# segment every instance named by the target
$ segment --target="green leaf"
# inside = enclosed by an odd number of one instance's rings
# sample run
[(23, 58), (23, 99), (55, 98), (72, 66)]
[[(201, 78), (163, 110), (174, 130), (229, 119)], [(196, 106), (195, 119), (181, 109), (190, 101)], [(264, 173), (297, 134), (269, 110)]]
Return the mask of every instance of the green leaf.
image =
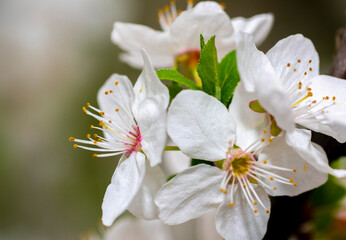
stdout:
[(201, 50), (203, 50), (205, 43), (204, 38), (202, 34), (200, 34), (200, 46)]
[(169, 181), (174, 178), (177, 174), (172, 174), (174, 175), (169, 176), (166, 181), (168, 182)]
[(221, 61), (219, 65), (219, 74), (221, 93), (221, 102), (227, 107), (228, 107), (230, 103), (234, 93), (234, 91), (238, 84), (240, 80), (240, 78), (237, 67), (236, 55), (236, 51), (234, 50), (233, 50), (224, 57)]
[(160, 80), (167, 80), (179, 83), (180, 84), (184, 85), (189, 88), (195, 90), (200, 90), (200, 87), (199, 87), (193, 82), (189, 79), (185, 77), (180, 73), (175, 70), (169, 69), (159, 69), (161, 70), (157, 70), (156, 72)]
[(177, 83), (176, 82), (172, 82), (172, 84), (168, 86), (167, 85), (169, 92), (170, 98), (170, 102), (175, 98), (178, 93), (184, 89), (184, 88)]
[(221, 91), (219, 81), (218, 61), (217, 54), (215, 44), (215, 35), (209, 39), (209, 40), (204, 46), (201, 52), (199, 63), (197, 69), (198, 74), (201, 79), (202, 83), (202, 90), (207, 93), (215, 97), (219, 100), (221, 99)]
[(191, 164), (189, 165), (194, 166), (200, 164), (206, 164), (211, 166), (215, 166), (214, 162), (208, 161), (197, 159), (191, 159)]

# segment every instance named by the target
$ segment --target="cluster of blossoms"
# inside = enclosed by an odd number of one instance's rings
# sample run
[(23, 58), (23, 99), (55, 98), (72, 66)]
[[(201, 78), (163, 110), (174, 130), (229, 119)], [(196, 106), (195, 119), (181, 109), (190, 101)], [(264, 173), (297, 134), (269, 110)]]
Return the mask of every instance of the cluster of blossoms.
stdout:
[[(328, 173), (341, 178), (346, 176), (346, 170), (337, 170), (330, 167), (325, 153), (321, 147), (311, 141), (311, 130), (329, 135), (341, 142), (346, 142), (345, 101), (346, 82), (340, 79), (319, 74), (319, 57), (311, 41), (299, 34), (288, 37), (278, 42), (266, 55), (255, 47), (265, 39), (271, 28), (274, 17), (270, 14), (263, 14), (247, 19), (241, 17), (230, 19), (220, 4), (208, 1), (198, 3), (195, 7), (190, 0), (185, 11), (178, 11), (175, 6), (172, 0), (170, 5), (159, 11), (159, 21), (163, 31), (157, 31), (141, 25), (115, 22), (111, 40), (127, 52), (120, 57), (132, 66), (142, 68), (142, 72), (134, 86), (126, 76), (113, 74), (101, 88), (98, 94), (99, 109), (88, 104), (82, 111), (99, 121), (99, 126), (90, 126), (104, 134), (87, 135), (87, 140), (70, 138), (76, 147), (97, 152), (94, 157), (106, 157), (122, 155), (104, 197), (102, 208), (102, 223), (109, 227), (126, 209), (138, 217), (146, 219), (161, 219), (164, 223), (173, 225), (182, 223), (216, 209), (216, 229), (224, 239), (260, 239), (264, 236), (270, 214), (270, 196), (294, 196), (322, 185), (327, 179)], [(164, 150), (180, 150), (193, 160), (190, 166), (168, 180), (160, 166)], [(167, 132), (174, 146), (167, 146)], [(160, 80), (171, 80), (171, 85), (165, 86)], [(163, 67), (172, 69), (154, 71)], [(204, 38), (211, 39), (205, 44)]]

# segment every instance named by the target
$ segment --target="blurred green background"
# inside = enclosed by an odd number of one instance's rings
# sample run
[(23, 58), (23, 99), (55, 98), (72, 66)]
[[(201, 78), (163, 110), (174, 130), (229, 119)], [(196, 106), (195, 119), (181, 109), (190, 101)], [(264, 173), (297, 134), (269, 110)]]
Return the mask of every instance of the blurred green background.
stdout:
[[(91, 118), (84, 115), (81, 108), (87, 101), (96, 105), (96, 93), (105, 80), (114, 72), (128, 75), (134, 82), (140, 73), (118, 60), (119, 48), (110, 42), (110, 35), (114, 21), (140, 23), (158, 29), (157, 10), (168, 4), (168, 0), (0, 0), (0, 105), (1, 109), (0, 132), (0, 239), (78, 239), (80, 234), (98, 225), (101, 217), (101, 205), (104, 193), (116, 165), (115, 159), (98, 159), (91, 156), (90, 152), (74, 149), (68, 139), (71, 136), (82, 138), (89, 132), (89, 125), (95, 123)], [(272, 12), (275, 16), (275, 24), (268, 38), (260, 48), (265, 51), (269, 49), (279, 40), (291, 34), (300, 33), (311, 39), (320, 55), (321, 72), (326, 73), (331, 65), (335, 48), (335, 31), (345, 25), (346, 0), (235, 0), (226, 2), (226, 10), (231, 17), (241, 16), (248, 17), (259, 13)], [(185, 0), (177, 0), (178, 7), (184, 9), (186, 4)]]

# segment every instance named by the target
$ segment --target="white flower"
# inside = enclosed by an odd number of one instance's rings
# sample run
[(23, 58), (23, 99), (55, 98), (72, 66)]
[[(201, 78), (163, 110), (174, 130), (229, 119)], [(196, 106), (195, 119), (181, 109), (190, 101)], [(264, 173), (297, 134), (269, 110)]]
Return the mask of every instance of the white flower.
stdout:
[(148, 52), (155, 68), (172, 67), (176, 58), (181, 55), (185, 55), (189, 57), (191, 61), (198, 59), (200, 50), (200, 34), (203, 34), (205, 39), (209, 39), (211, 36), (216, 35), (216, 45), (220, 59), (230, 51), (235, 48), (235, 41), (234, 37), (236, 32), (241, 31), (253, 34), (257, 44), (262, 42), (268, 34), (272, 26), (273, 18), (273, 14), (260, 14), (248, 19), (240, 17), (231, 20), (220, 5), (216, 2), (208, 1), (204, 1), (199, 3), (193, 8), (193, 1), (189, 0), (187, 10), (180, 13), (177, 11), (174, 0), (172, 0), (170, 5), (159, 11), (159, 21), (163, 31), (158, 31), (142, 25), (118, 22), (115, 22), (112, 34), (112, 41), (128, 53), (121, 55), (122, 60), (128, 63), (134, 67), (141, 67), (143, 64), (138, 56), (141, 48), (145, 48)]
[[(290, 36), (280, 41), (266, 54), (257, 50), (251, 36), (244, 34), (238, 34), (237, 58), (239, 73), (245, 88), (238, 88), (236, 94), (240, 98), (246, 97), (239, 101), (243, 105), (237, 104), (241, 110), (250, 106), (253, 110), (258, 111), (252, 105), (257, 99), (264, 110), (266, 116), (272, 118), (274, 124), (274, 130), (280, 130), (275, 124), (286, 131), (286, 139), (288, 144), (296, 149), (299, 154), (311, 164), (323, 171), (327, 172), (339, 177), (346, 177), (346, 171), (332, 169), (323, 161), (318, 161), (321, 157), (319, 152), (310, 142), (312, 132), (296, 128), (296, 124), (331, 136), (342, 142), (346, 142), (346, 112), (345, 103), (346, 81), (338, 78), (323, 75), (319, 75), (319, 57), (311, 41), (299, 34)], [(250, 98), (245, 90), (253, 94)], [(246, 124), (247, 118), (240, 123)]]
[[(185, 170), (163, 186), (155, 199), (160, 211), (159, 217), (167, 224), (178, 224), (200, 216), (218, 207), (216, 218), (216, 229), (224, 239), (261, 239), (265, 233), (270, 210), (270, 202), (268, 194), (275, 196), (282, 195), (293, 196), (314, 188), (324, 183), (327, 178), (327, 174), (319, 172), (308, 164), (290, 147), (286, 143), (282, 137), (272, 138), (268, 130), (258, 126), (254, 127), (252, 134), (257, 136), (256, 142), (254, 136), (242, 135), (238, 130), (231, 114), (224, 105), (215, 98), (200, 91), (184, 90), (173, 101), (168, 113), (168, 132), (171, 138), (184, 153), (190, 157), (216, 162), (217, 167), (202, 164), (191, 167)], [(223, 160), (222, 164), (217, 160)]]
[(83, 107), (84, 112), (98, 120), (100, 127), (90, 126), (103, 132), (104, 137), (94, 133), (94, 138), (88, 133), (88, 140), (70, 139), (77, 143), (73, 146), (89, 150), (101, 153), (93, 155), (96, 157), (105, 157), (123, 154), (106, 191), (102, 206), (103, 213), (102, 220), (105, 226), (110, 226), (113, 222), (124, 210), (128, 209), (136, 216), (147, 218), (155, 218), (157, 214), (157, 209), (153, 201), (155, 195), (166, 179), (157, 164), (161, 162), (162, 155), (166, 140), (166, 110), (169, 100), (168, 90), (158, 78), (146, 53), (143, 51), (144, 68), (134, 87), (131, 82), (126, 76), (115, 74), (111, 76), (101, 88), (98, 94), (98, 99), (100, 110), (87, 103), (87, 108)]

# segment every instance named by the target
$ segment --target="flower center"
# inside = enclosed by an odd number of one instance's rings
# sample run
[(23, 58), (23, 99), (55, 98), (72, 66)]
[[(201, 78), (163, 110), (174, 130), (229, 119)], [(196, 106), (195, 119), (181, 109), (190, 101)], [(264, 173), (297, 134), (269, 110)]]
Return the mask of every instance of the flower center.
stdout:
[(127, 136), (127, 138), (131, 141), (130, 143), (126, 142), (123, 144), (127, 146), (126, 147), (125, 152), (129, 154), (140, 151), (142, 147), (141, 145), (142, 137), (140, 131), (139, 126), (136, 126), (132, 132), (131, 130)]
[(174, 68), (186, 77), (195, 81), (198, 86), (202, 86), (201, 80), (198, 75), (197, 71), (197, 67), (199, 62), (200, 54), (200, 49), (193, 49), (191, 50), (186, 50), (182, 52), (175, 57), (175, 61)]
[(239, 148), (237, 149), (232, 149), (228, 156), (228, 158), (224, 161), (223, 166), (223, 170), (228, 171), (232, 171), (234, 175), (242, 176), (247, 174), (251, 168), (252, 164), (252, 161), (254, 161), (254, 157), (244, 152)]

